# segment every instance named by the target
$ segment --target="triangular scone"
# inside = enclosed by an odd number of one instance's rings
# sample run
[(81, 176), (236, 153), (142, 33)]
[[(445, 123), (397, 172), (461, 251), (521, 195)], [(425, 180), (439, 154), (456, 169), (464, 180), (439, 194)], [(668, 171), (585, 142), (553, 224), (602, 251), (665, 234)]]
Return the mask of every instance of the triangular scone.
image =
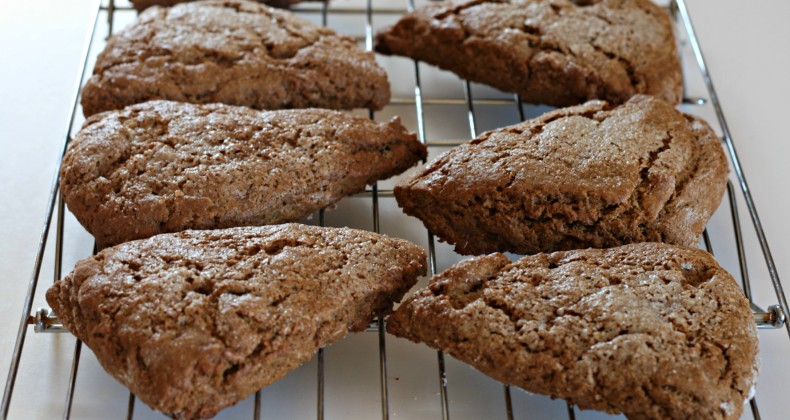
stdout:
[(682, 74), (671, 22), (667, 13), (648, 0), (610, 0), (588, 1), (548, 0), (462, 0), (430, 4), (404, 16), (399, 22), (376, 35), (376, 52), (412, 57), (454, 72), (465, 79), (490, 85), (504, 91), (518, 93), (524, 101), (559, 106), (573, 105), (592, 99), (601, 99), (620, 104), (635, 94), (642, 93), (660, 97), (674, 104), (680, 102), (682, 93)]
[(487, 132), (475, 139), (442, 155), (408, 179), (401, 181), (394, 191), (398, 203), (406, 213), (417, 217), (441, 239), (453, 244), (459, 253), (481, 254), (499, 251), (526, 254), (593, 247), (602, 248), (647, 241), (696, 246), (707, 222), (720, 203), (726, 185), (727, 163), (718, 138), (708, 124), (698, 118), (680, 113), (670, 103), (638, 94), (623, 105), (613, 107), (602, 101), (591, 101), (583, 105), (557, 110), (519, 124)]
[(634, 419), (738, 419), (744, 403), (752, 394), (758, 370), (758, 347), (756, 330), (750, 307), (734, 279), (708, 254), (700, 250), (655, 243), (640, 243), (604, 250), (593, 249), (527, 256), (513, 263), (500, 253), (464, 261), (432, 279), (427, 289), (419, 290), (388, 319), (388, 332), (444, 351), (500, 381), (534, 392), (565, 399), (581, 407), (623, 414)]
[(152, 101), (90, 117), (69, 147), (61, 169), (61, 191), (68, 207), (102, 246), (187, 229), (207, 229), (292, 222), (339, 201), (342, 197), (362, 191), (366, 185), (402, 172), (426, 156), (426, 148), (395, 119), (386, 124), (336, 111), (316, 109), (264, 111), (218, 104), (198, 105), (165, 101)]
[(196, 103), (225, 103), (263, 109), (301, 108), (314, 107), (338, 109), (365, 108), (380, 109), (389, 102), (390, 92), (386, 73), (376, 62), (373, 54), (360, 49), (353, 38), (339, 35), (332, 30), (301, 19), (289, 12), (242, 0), (208, 0), (179, 4), (171, 8), (151, 8), (140, 14), (136, 22), (111, 38), (96, 62), (92, 76), (82, 90), (82, 106), (86, 116), (153, 99), (163, 99)]
[(93, 350), (102, 366), (146, 404), (171, 416), (185, 419), (209, 417), (278, 379), (312, 357), (319, 348), (338, 340), (351, 331), (363, 331), (375, 316), (385, 314), (425, 272), (425, 254), (421, 248), (406, 241), (362, 231), (290, 224), (286, 225), (165, 234), (103, 250), (99, 254), (79, 262), (72, 273), (56, 283), (47, 291), (47, 300), (65, 326)]
[[(141, 12), (146, 9), (153, 6), (170, 7), (180, 3), (194, 1), (196, 0), (130, 0), (133, 7), (139, 12)], [(253, 0), (261, 3), (275, 7), (282, 8), (287, 8), (294, 4), (301, 2), (303, 0)]]

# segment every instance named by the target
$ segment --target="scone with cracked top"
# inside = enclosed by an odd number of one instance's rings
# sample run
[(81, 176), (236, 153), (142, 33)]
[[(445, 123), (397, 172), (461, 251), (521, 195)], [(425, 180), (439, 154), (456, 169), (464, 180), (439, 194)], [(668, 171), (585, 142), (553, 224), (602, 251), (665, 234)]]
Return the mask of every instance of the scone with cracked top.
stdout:
[(170, 8), (152, 7), (140, 14), (134, 23), (112, 37), (97, 59), (92, 75), (82, 90), (82, 107), (86, 116), (154, 99), (162, 99), (195, 103), (224, 103), (262, 109), (305, 108), (314, 107), (337, 109), (367, 108), (380, 109), (389, 102), (390, 92), (386, 73), (376, 62), (373, 54), (360, 49), (354, 39), (302, 19), (289, 12), (242, 0), (207, 0), (180, 4)]
[(583, 1), (561, 0), (462, 0), (432, 3), (407, 14), (394, 25), (376, 34), (376, 51), (384, 54), (401, 55), (430, 63), (455, 73), (464, 79), (487, 84), (504, 91), (518, 93), (524, 101), (559, 106), (575, 105), (594, 98), (621, 104), (637, 93), (656, 96), (674, 104), (680, 102), (682, 94), (682, 73), (671, 21), (668, 14), (649, 0), (603, 0)]
[[(180, 3), (195, 1), (198, 0), (130, 0), (134, 8), (139, 12), (141, 12), (146, 9), (153, 6), (170, 7)], [(283, 8), (287, 8), (303, 0), (251, 0), (275, 7)]]
[(292, 222), (335, 203), (345, 196), (363, 191), (366, 185), (397, 174), (414, 165), (426, 156), (426, 148), (394, 118), (386, 124), (337, 111), (318, 109), (264, 111), (219, 104), (200, 105), (166, 101), (151, 101), (96, 115), (88, 119), (67, 149), (61, 169), (60, 188), (65, 202), (81, 224), (96, 238), (100, 247), (162, 233), (190, 229), (206, 229)]
[(601, 248), (646, 241), (696, 246), (707, 222), (721, 201), (726, 184), (728, 165), (719, 139), (709, 125), (699, 118), (681, 113), (669, 103), (638, 94), (623, 105), (613, 106), (601, 101), (591, 101), (583, 105), (555, 110), (532, 120), (484, 133), (468, 143), (448, 151), (409, 178), (401, 181), (394, 190), (398, 203), (406, 213), (417, 217), (441, 239), (455, 245), (455, 250), (466, 255), (505, 251), (526, 254), (593, 247)]
[(497, 380), (534, 392), (565, 399), (582, 408), (624, 414), (631, 419), (737, 419), (753, 393), (758, 371), (758, 341), (750, 305), (734, 279), (705, 251), (657, 243), (640, 243), (609, 249), (592, 249), (532, 255), (513, 262), (501, 253), (465, 260), (432, 279), (427, 288), (418, 291), (403, 303), (388, 320), (388, 332), (445, 351)]
[(71, 273), (48, 289), (47, 299), (62, 323), (94, 352), (104, 369), (152, 408), (179, 419), (206, 418), (252, 394), (312, 358), (319, 348), (338, 341), (348, 333), (365, 330), (374, 317), (386, 314), (427, 269), (423, 249), (407, 241), (365, 231), (293, 224), (165, 234), (109, 248), (78, 263)]

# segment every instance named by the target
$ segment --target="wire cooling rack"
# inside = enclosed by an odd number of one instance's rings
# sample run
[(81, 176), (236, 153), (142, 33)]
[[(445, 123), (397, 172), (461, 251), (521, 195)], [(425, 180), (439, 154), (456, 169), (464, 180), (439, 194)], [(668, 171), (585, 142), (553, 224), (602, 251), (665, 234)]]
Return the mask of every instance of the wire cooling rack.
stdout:
[[(353, 335), (322, 351), (310, 362), (246, 400), (221, 412), (217, 418), (405, 418), (409, 419), (434, 418), (609, 418), (606, 414), (579, 410), (564, 403), (499, 384), (445, 354), (384, 335), (385, 320), (376, 320), (365, 333)], [(154, 418), (162, 416), (136, 401), (135, 397), (101, 370), (91, 352), (82, 352), (82, 343), (68, 334), (27, 334), (31, 329), (37, 333), (65, 332), (48, 308), (33, 310), (50, 284), (38, 285), (43, 277), (62, 278), (63, 268), (92, 253), (92, 240), (65, 209), (57, 188), (57, 170), (49, 195), (49, 202), (2, 400), (1, 418), (48, 418), (60, 412), (63, 418)], [(684, 0), (673, 0), (666, 6), (675, 20), (686, 84), (682, 110), (706, 118), (720, 135), (732, 168), (724, 203), (706, 228), (701, 246), (717, 256), (719, 262), (739, 279), (754, 312), (755, 321), (760, 328), (785, 329), (790, 337), (790, 323), (784, 321), (788, 308), (780, 280), (738, 156), (698, 42)], [(398, 114), (429, 148), (429, 159), (486, 131), (539, 115), (551, 108), (523, 104), (517, 96), (465, 81), (428, 65), (400, 57), (378, 57), (391, 79), (393, 94), (391, 104), (379, 113), (368, 112), (368, 117), (384, 121)], [(405, 238), (427, 247), (431, 276), (463, 258), (439, 242), (417, 221), (402, 214), (395, 204), (391, 188), (398, 178), (376, 184), (365, 192), (344, 200), (332, 211), (321, 212), (304, 222), (332, 226), (350, 226)], [(413, 0), (334, 0), (330, 3), (303, 3), (292, 8), (298, 15), (357, 38), (363, 47), (371, 51), (374, 29), (396, 22), (398, 17), (416, 6)], [(95, 1), (93, 28), (85, 46), (78, 87), (82, 85), (104, 43), (103, 36), (134, 20), (135, 12), (126, 4), (117, 5), (114, 0)], [(758, 304), (753, 293), (744, 235), (754, 235), (763, 259), (757, 281), (769, 283), (774, 294)], [(82, 122), (77, 89), (62, 152)], [(761, 418), (756, 396), (743, 417)], [(21, 394), (35, 393), (34, 404), (14, 404)], [(751, 221), (751, 229), (741, 227), (742, 219)], [(739, 209), (745, 206), (747, 213), (743, 217)]]

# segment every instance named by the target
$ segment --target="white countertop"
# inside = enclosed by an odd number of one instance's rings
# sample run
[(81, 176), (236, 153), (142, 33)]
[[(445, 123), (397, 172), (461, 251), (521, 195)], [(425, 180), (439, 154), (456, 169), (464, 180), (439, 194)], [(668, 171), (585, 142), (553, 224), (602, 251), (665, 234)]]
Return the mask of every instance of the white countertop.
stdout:
[[(31, 274), (55, 166), (68, 122), (72, 97), (76, 87), (81, 52), (90, 23), (92, 2), (83, 0), (51, 0), (29, 1), (0, 0), (0, 162), (0, 280), (4, 296), (0, 301), (0, 382), (5, 383), (24, 299)], [(790, 95), (790, 2), (783, 0), (741, 1), (729, 0), (688, 0), (690, 12), (765, 229), (780, 274), (790, 289), (790, 225), (784, 217), (790, 206), (787, 184), (790, 180), (790, 143), (784, 125), (790, 117), (787, 101)], [(763, 371), (757, 392), (763, 419), (787, 418), (790, 400), (784, 380), (790, 381), (790, 341), (785, 330), (764, 330), (760, 332)], [(752, 234), (748, 233), (746, 243), (758, 303), (764, 306), (777, 302), (770, 291), (762, 257)], [(50, 418), (61, 414), (63, 398), (59, 395), (55, 399), (58, 403), (43, 406), (33, 412), (23, 411), (26, 417)], [(46, 378), (50, 371), (67, 369), (71, 358), (64, 358), (52, 366), (35, 366), (22, 373)], [(40, 399), (35, 388), (15, 393), (14, 404), (36, 404)], [(71, 251), (67, 247), (64, 270), (68, 270), (82, 250)], [(741, 206), (742, 224), (750, 229), (751, 223), (745, 208)], [(51, 273), (42, 276), (42, 289), (51, 283)], [(28, 346), (36, 347), (37, 339), (28, 339)], [(90, 418), (88, 412), (75, 418)], [(120, 407), (117, 416), (121, 417), (125, 407)], [(465, 413), (453, 413), (456, 419)], [(28, 357), (37, 356), (33, 349)], [(71, 354), (71, 347), (63, 353)]]

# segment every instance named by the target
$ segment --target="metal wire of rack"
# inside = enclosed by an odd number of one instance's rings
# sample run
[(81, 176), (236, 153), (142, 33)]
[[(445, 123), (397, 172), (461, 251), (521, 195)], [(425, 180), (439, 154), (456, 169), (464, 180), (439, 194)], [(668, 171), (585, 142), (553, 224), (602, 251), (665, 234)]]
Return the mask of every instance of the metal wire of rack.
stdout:
[[(712, 106), (718, 123), (724, 148), (728, 154), (738, 187), (730, 180), (727, 185), (727, 198), (740, 277), (744, 293), (750, 301), (758, 328), (785, 328), (790, 338), (790, 323), (785, 320), (788, 309), (787, 300), (750, 191), (684, 0), (672, 0), (667, 7), (675, 21), (680, 37), (681, 50), (690, 49), (707, 91), (707, 98), (684, 97), (684, 105), (692, 107)], [(413, 108), (419, 140), (430, 148), (445, 148), (459, 145), (479, 134), (480, 107), (514, 107), (520, 122), (544, 109), (523, 104), (517, 95), (505, 97), (474, 98), (473, 83), (462, 81), (463, 98), (430, 97), (426, 95), (421, 78), (421, 63), (411, 60), (413, 68), (413, 97), (394, 97), (391, 102), (393, 106)], [(25, 302), (2, 400), (1, 418), (8, 417), (28, 331), (31, 324), (36, 333), (66, 331), (49, 309), (43, 308), (33, 312), (33, 305), (48, 245), (54, 246), (53, 279), (61, 279), (64, 247), (64, 204), (58, 190), (57, 169), (49, 194), (48, 206)], [(298, 14), (319, 16), (320, 23), (327, 25), (330, 16), (364, 16), (364, 34), (356, 37), (370, 51), (373, 45), (374, 16), (398, 16), (415, 8), (415, 0), (405, 0), (404, 7), (374, 7), (373, 0), (363, 0), (363, 5), (331, 5), (327, 2), (313, 3), (297, 6), (294, 11)], [(777, 302), (764, 309), (754, 301), (739, 212), (738, 191), (748, 210)], [(106, 15), (108, 34), (113, 34), (117, 14), (130, 12), (133, 8), (116, 6), (115, 0), (94, 0), (96, 5), (92, 29), (83, 49), (82, 67), (61, 152), (65, 152), (76, 125), (79, 100), (79, 89), (83, 83), (86, 68), (92, 55), (100, 16)], [(452, 139), (429, 139), (426, 110), (430, 107), (464, 107), (468, 126), (468, 138)], [(377, 334), (380, 414), (382, 419), (389, 419), (395, 408), (390, 405), (389, 388), (392, 379), (388, 372), (385, 319), (377, 319), (367, 331)], [(76, 339), (71, 360), (63, 408), (63, 419), (71, 418), (83, 344)], [(445, 356), (440, 350), (435, 357), (438, 376), (438, 398), (442, 420), (450, 419), (450, 398)], [(381, 232), (380, 198), (393, 198), (392, 190), (374, 186), (357, 196), (369, 202), (373, 232)], [(316, 399), (315, 414), (318, 419), (325, 418), (325, 351), (321, 348), (316, 357)], [(432, 233), (426, 232), (430, 275), (440, 272), (437, 245)], [(508, 419), (516, 418), (511, 388), (505, 384), (502, 388), (503, 415)], [(262, 407), (261, 390), (252, 397), (252, 419), (261, 419)], [(129, 392), (126, 401), (125, 418), (135, 417), (136, 397)], [(703, 246), (713, 255), (713, 243), (707, 230), (703, 234)], [(749, 403), (753, 418), (760, 419), (760, 411), (755, 397)], [(568, 403), (566, 409), (568, 418), (575, 419), (576, 410)], [(318, 215), (318, 225), (327, 225), (325, 213), (322, 209)], [(372, 120), (377, 116), (370, 110), (368, 115)]]

